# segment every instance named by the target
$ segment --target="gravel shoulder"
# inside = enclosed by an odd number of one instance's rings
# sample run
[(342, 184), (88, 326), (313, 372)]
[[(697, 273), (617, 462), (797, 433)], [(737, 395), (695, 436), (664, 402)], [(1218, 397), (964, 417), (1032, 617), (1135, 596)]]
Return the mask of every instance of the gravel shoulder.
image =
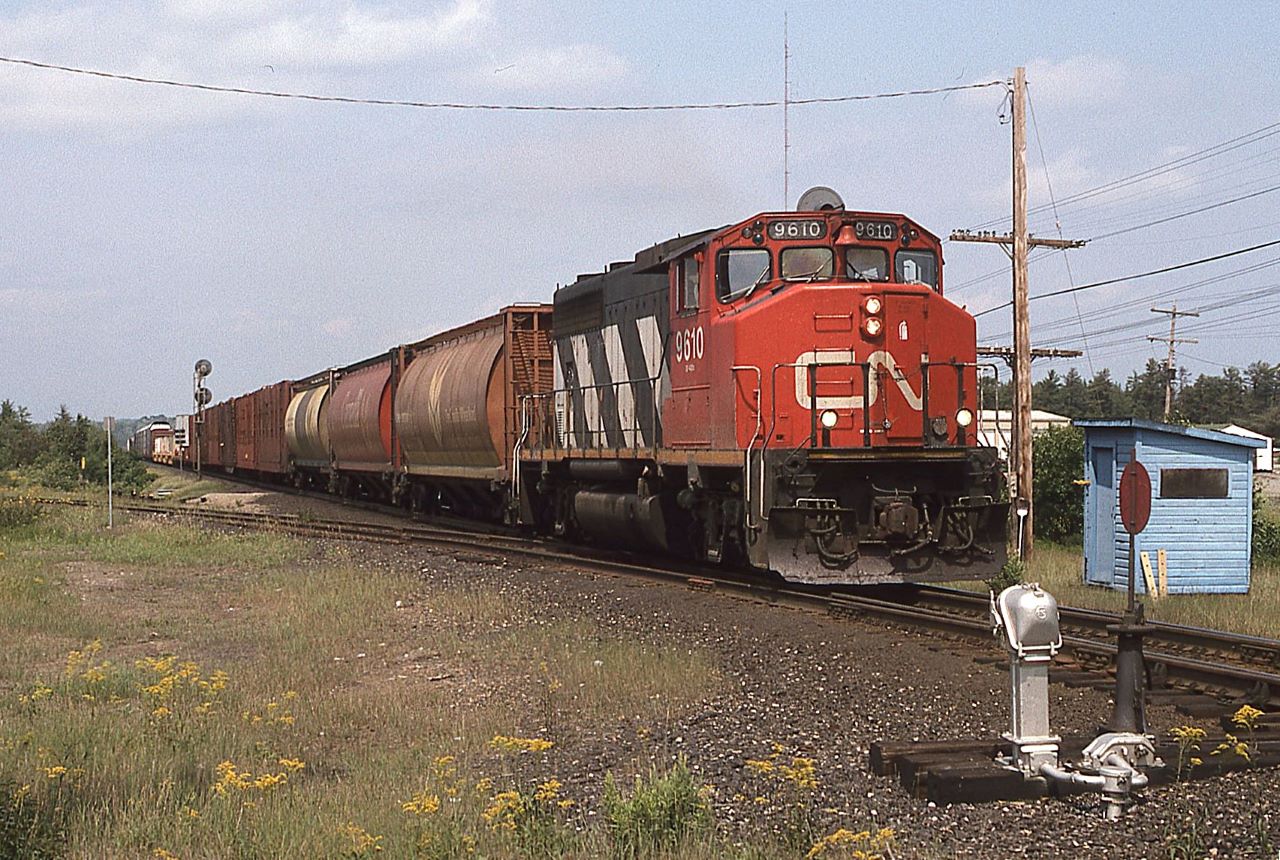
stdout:
[[(663, 767), (680, 755), (713, 790), (716, 817), (732, 839), (748, 844), (762, 827), (784, 828), (786, 809), (744, 762), (767, 757), (773, 751), (814, 759), (818, 784), (811, 802), (825, 830), (892, 827), (897, 835), (894, 857), (1275, 857), (1280, 846), (1280, 774), (1272, 771), (1237, 773), (1219, 780), (1153, 789), (1121, 823), (1103, 822), (1101, 801), (1087, 795), (1066, 800), (935, 807), (906, 796), (895, 779), (871, 774), (867, 754), (874, 741), (966, 739), (999, 735), (1009, 724), (1007, 674), (973, 657), (1004, 653), (995, 640), (984, 649), (876, 623), (838, 618), (706, 592), (530, 564), (375, 545), (361, 545), (355, 554), (372, 569), (416, 569), (422, 588), (413, 608), (421, 616), (405, 633), (407, 646), (430, 644), (434, 604), (461, 588), (510, 597), (514, 603), (536, 607), (536, 618), (517, 621), (552, 626), (588, 620), (611, 636), (708, 657), (723, 681), (710, 691), (689, 691), (658, 720), (629, 714), (556, 726), (564, 738), (549, 755), (566, 788), (592, 806), (607, 772), (626, 783), (653, 763)], [(534, 685), (498, 676), (483, 665), (433, 668), (433, 682), (454, 686), (459, 707), (495, 696), (507, 697), (536, 713), (541, 705)], [(1065, 734), (1092, 733), (1111, 713), (1106, 693), (1053, 685), (1050, 714), (1056, 731)], [(246, 489), (260, 509), (377, 521), (390, 517), (321, 500)], [(1197, 722), (1168, 707), (1151, 707), (1148, 714), (1155, 731)], [(486, 636), (483, 623), (466, 635)]]

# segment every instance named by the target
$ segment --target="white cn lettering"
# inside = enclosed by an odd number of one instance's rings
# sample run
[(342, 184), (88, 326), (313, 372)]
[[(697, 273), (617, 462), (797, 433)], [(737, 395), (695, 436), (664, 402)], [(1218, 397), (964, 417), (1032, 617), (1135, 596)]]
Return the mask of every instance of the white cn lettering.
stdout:
[[(800, 407), (806, 409), (861, 409), (876, 402), (879, 394), (879, 369), (886, 370), (911, 408), (917, 411), (922, 411), (923, 406), (921, 397), (915, 393), (905, 375), (897, 365), (893, 355), (880, 349), (868, 355), (868, 403), (864, 404), (864, 397), (860, 395), (831, 397), (825, 396), (810, 397), (808, 365), (854, 365), (854, 352), (846, 350), (817, 350), (803, 353), (797, 358), (795, 372), (795, 395)], [(850, 373), (855, 385), (861, 381), (861, 372), (850, 366)]]

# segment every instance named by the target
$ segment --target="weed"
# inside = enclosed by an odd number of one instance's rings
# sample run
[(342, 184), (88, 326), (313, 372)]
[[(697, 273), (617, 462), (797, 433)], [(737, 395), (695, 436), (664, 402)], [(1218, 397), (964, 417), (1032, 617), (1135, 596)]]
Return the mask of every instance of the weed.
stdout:
[(676, 855), (685, 844), (704, 838), (712, 829), (712, 817), (707, 799), (688, 768), (686, 760), (682, 756), (664, 773), (652, 767), (646, 777), (637, 776), (630, 795), (622, 793), (611, 773), (606, 776), (602, 805), (615, 856), (630, 859), (668, 853)]
[(0, 529), (11, 529), (31, 525), (41, 518), (44, 512), (40, 504), (30, 499), (19, 497), (0, 497)]
[(1006, 589), (1026, 581), (1027, 575), (1027, 567), (1021, 559), (1015, 557), (1008, 560), (997, 574), (987, 581), (988, 588), (997, 595)]
[(1207, 735), (1204, 729), (1194, 726), (1185, 725), (1172, 728), (1169, 732), (1178, 743), (1178, 758), (1176, 770), (1176, 779), (1182, 781), (1187, 768), (1202, 765), (1202, 759), (1197, 756), (1201, 749), (1200, 742), (1204, 740)]
[(20, 784), (8, 779), (0, 781), (0, 860), (43, 860), (57, 857), (62, 853), (63, 835), (60, 828), (50, 819), (48, 810), (43, 810), (38, 798), (33, 796), (31, 783)]

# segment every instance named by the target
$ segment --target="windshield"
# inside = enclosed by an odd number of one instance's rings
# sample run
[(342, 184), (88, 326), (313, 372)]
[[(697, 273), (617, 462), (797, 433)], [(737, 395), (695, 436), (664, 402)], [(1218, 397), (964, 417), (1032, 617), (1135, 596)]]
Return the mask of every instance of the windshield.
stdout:
[(771, 258), (768, 250), (755, 248), (737, 248), (724, 251), (719, 255), (717, 270), (717, 298), (722, 301), (728, 301), (748, 295), (769, 279), (771, 268)]
[(847, 249), (845, 253), (848, 276), (851, 280), (860, 281), (885, 281), (889, 280), (888, 269), (888, 255), (884, 249), (871, 247), (853, 247)]
[(938, 284), (937, 259), (932, 251), (918, 250), (899, 250), (896, 255), (895, 262), (897, 280), (904, 283), (921, 283), (936, 289)]
[(781, 276), (784, 280), (795, 281), (828, 280), (833, 276), (834, 266), (834, 256), (830, 247), (785, 248), (781, 254)]

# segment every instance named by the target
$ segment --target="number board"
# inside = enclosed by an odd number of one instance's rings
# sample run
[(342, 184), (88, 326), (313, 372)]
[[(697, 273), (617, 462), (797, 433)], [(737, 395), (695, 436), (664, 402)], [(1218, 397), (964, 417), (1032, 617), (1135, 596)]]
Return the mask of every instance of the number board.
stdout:
[(855, 235), (858, 239), (880, 241), (894, 241), (897, 237), (897, 224), (887, 221), (864, 221), (860, 220), (854, 222)]
[(768, 226), (768, 234), (771, 239), (778, 240), (815, 240), (824, 238), (827, 234), (827, 226), (825, 220), (819, 219), (787, 219), (771, 221)]

